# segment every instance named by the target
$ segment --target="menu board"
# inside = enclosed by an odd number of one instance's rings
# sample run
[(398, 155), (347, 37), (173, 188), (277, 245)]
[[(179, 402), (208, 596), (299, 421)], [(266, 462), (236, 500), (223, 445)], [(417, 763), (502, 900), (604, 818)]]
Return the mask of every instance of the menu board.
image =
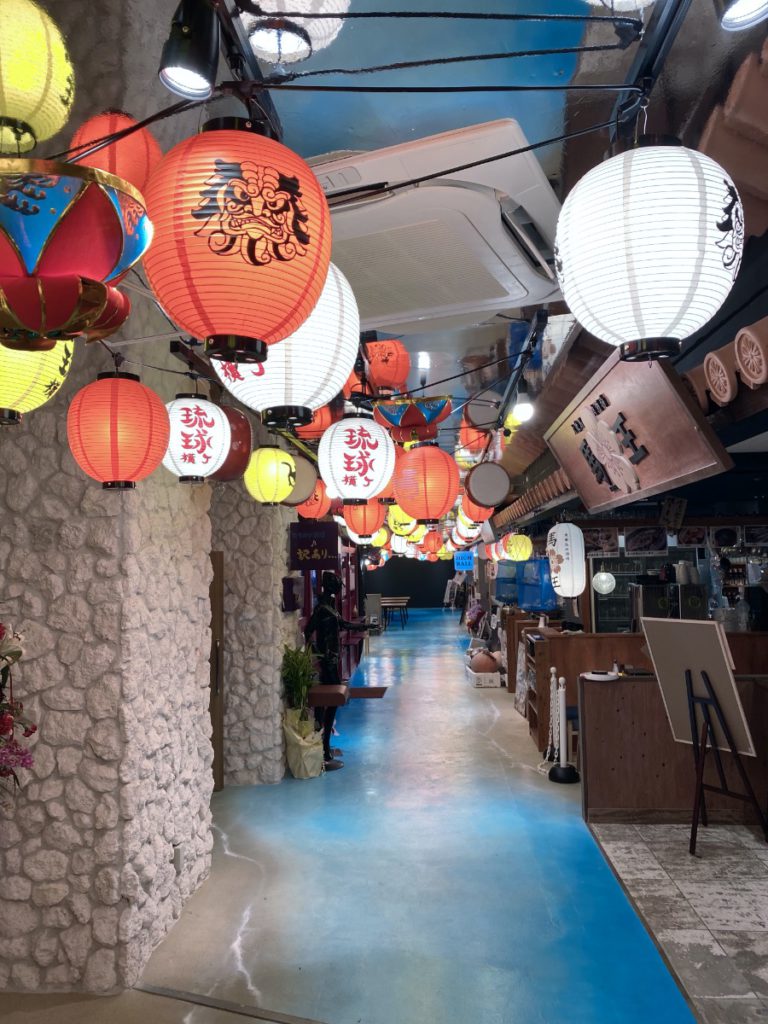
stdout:
[(615, 556), (619, 555), (619, 534), (617, 528), (586, 528), (582, 530), (584, 538), (585, 552), (586, 556), (592, 555)]
[(666, 554), (668, 549), (668, 540), (666, 527), (660, 526), (650, 526), (624, 530), (624, 545), (626, 556), (642, 556), (649, 555), (654, 556)]

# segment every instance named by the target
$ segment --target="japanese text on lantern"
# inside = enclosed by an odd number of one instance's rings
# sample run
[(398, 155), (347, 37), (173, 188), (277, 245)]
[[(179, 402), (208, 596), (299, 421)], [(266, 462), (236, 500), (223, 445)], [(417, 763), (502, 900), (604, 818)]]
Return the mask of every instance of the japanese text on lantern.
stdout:
[(375, 460), (372, 454), (379, 446), (379, 441), (374, 439), (364, 426), (345, 429), (342, 455), (343, 459), (344, 485), (356, 487), (358, 483), (357, 476), (361, 477), (364, 486), (370, 486), (373, 480), (371, 475), (374, 469)]
[(209, 451), (213, 443), (211, 432), (215, 425), (214, 418), (206, 416), (205, 411), (199, 406), (185, 406), (181, 411), (181, 422), (183, 426), (191, 429), (180, 431), (182, 451), (181, 462), (188, 464), (196, 464), (198, 455), (203, 464), (207, 464), (211, 458)]

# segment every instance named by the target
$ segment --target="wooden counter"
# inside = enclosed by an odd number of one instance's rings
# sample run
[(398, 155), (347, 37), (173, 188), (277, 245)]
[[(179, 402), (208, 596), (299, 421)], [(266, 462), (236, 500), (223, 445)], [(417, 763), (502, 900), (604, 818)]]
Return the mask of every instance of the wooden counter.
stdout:
[[(653, 675), (644, 677), (625, 677), (613, 682), (579, 680), (580, 754), (583, 814), (586, 821), (643, 822), (690, 822), (694, 783), (692, 746), (674, 742), (658, 684)], [(742, 758), (762, 805), (768, 794), (768, 685), (765, 680), (737, 679), (737, 684), (758, 756)], [(768, 634), (728, 634), (736, 675), (768, 672)], [(739, 801), (707, 793), (707, 805), (712, 821), (748, 821), (750, 810)], [(722, 754), (731, 786), (740, 790), (735, 773), (729, 771), (730, 754)], [(707, 781), (717, 782), (713, 762), (710, 758)]]

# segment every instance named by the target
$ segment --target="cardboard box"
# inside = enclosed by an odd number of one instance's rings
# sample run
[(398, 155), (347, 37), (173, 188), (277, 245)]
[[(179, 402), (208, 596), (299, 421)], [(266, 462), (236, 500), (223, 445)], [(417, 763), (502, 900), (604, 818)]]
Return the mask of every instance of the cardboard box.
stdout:
[(469, 666), (466, 666), (466, 676), (470, 684), (477, 688), (499, 688), (501, 685), (501, 672), (481, 673), (474, 673)]

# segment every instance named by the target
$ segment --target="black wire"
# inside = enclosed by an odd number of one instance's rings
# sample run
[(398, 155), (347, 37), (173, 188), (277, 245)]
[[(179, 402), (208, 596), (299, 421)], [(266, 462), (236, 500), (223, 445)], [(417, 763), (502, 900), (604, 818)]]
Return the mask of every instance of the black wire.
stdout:
[[(398, 19), (407, 20), (420, 19), (502, 21), (511, 22), (600, 23), (634, 27), (640, 33), (644, 27), (642, 20), (619, 15), (594, 15), (587, 17), (576, 14), (540, 14), (452, 11), (392, 11), (311, 13), (307, 11), (281, 11), (278, 16), (284, 19), (299, 18), (307, 20), (339, 20), (343, 21), (381, 19)], [(254, 0), (236, 0), (237, 7), (260, 18), (276, 16), (265, 14)]]
[(568, 92), (572, 91), (593, 92), (628, 92), (643, 93), (642, 87), (623, 83), (613, 84), (573, 84), (567, 83), (551, 85), (470, 85), (448, 86), (343, 86), (305, 85), (273, 81), (269, 84), (258, 83), (258, 89), (264, 89), (284, 91), (307, 92), (386, 94), (453, 94), (539, 92)]
[(522, 51), (492, 53), (425, 59), (353, 68), (327, 68), (293, 72), (270, 76), (264, 80), (266, 85), (277, 84), (316, 76), (369, 74), (397, 70), (404, 70), (477, 61), (490, 61), (519, 58), (563, 55), (575, 53), (600, 52), (622, 50), (626, 48), (622, 43), (588, 46), (579, 46)]

